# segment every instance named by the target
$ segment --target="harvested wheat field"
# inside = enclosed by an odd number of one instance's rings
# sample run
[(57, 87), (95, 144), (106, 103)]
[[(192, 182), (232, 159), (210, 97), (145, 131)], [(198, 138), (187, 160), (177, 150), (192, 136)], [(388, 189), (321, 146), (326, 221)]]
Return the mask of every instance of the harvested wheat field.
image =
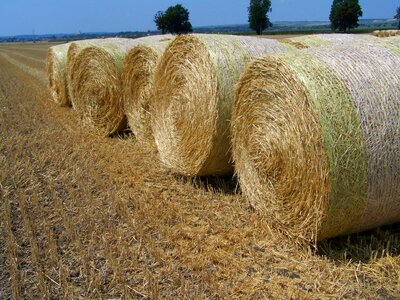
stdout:
[(155, 146), (151, 144), (137, 144), (128, 136), (117, 136), (111, 139), (88, 133), (76, 123), (73, 110), (60, 108), (50, 100), (52, 96), (47, 90), (45, 61), (48, 44), (0, 45), (0, 299), (10, 299), (281, 299), (398, 299), (400, 292), (400, 225), (388, 226), (319, 243), (317, 248), (296, 248), (282, 237), (271, 232), (266, 222), (255, 212), (230, 179), (216, 179), (190, 180), (175, 176), (159, 166)]

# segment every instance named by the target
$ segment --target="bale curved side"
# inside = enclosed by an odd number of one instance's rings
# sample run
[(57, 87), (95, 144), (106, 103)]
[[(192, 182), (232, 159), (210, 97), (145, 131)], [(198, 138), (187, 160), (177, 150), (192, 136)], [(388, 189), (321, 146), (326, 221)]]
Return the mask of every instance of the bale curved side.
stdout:
[(149, 139), (152, 135), (150, 122), (151, 110), (151, 98), (153, 97), (155, 81), (154, 81), (155, 69), (165, 49), (172, 40), (172, 36), (168, 36), (149, 42), (144, 45), (140, 45), (136, 46), (130, 50), (126, 57), (122, 73), (123, 89), (123, 105), (125, 114), (127, 118), (128, 125), (134, 134), (137, 140), (141, 141)]
[(314, 241), (400, 221), (400, 130), (400, 122), (398, 116), (400, 112), (400, 58), (381, 45), (368, 43), (333, 45), (307, 49), (299, 53), (260, 59), (250, 64), (239, 83), (232, 117), (233, 153), (237, 173), (244, 193), (255, 208), (262, 212), (275, 228), (297, 240)]
[(165, 166), (177, 173), (189, 176), (225, 175), (232, 174), (233, 170), (231, 160), (229, 130), (229, 124), (235, 85), (246, 64), (254, 57), (285, 51), (285, 47), (273, 40), (244, 37), (217, 35), (183, 35), (176, 38), (166, 50), (156, 71), (155, 80), (156, 84), (155, 89), (154, 114), (152, 121), (152, 127), (161, 161)]
[(67, 81), (67, 53), (70, 45), (69, 43), (50, 47), (47, 52), (46, 63), (46, 71), (48, 79), (49, 87), (54, 102), (61, 106), (70, 106), (71, 104), (70, 99), (68, 94)]

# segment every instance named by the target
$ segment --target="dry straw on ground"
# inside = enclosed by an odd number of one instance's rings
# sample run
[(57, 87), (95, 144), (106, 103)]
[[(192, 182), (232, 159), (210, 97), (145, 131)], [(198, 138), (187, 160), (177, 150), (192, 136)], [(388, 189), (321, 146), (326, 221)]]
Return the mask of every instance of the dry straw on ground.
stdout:
[(137, 140), (143, 141), (148, 139), (152, 136), (150, 123), (151, 103), (155, 84), (154, 81), (155, 69), (165, 49), (173, 39), (173, 35), (165, 35), (146, 41), (146, 44), (135, 46), (129, 52), (126, 57), (122, 74), (123, 88), (123, 103), (124, 111), (128, 121), (128, 125), (134, 134)]
[(46, 60), (46, 68), (49, 86), (54, 102), (61, 106), (69, 106), (71, 103), (68, 95), (67, 82), (67, 52), (70, 45), (69, 43), (50, 47), (48, 50)]
[(233, 173), (229, 144), (229, 124), (234, 93), (234, 86), (244, 68), (251, 58), (285, 51), (285, 47), (276, 41), (267, 39), (222, 35), (183, 35), (176, 38), (166, 50), (156, 71), (154, 111), (152, 122), (152, 128), (162, 163), (174, 172), (189, 176), (226, 175)]
[(70, 71), (73, 76), (70, 83), (73, 97), (72, 96), (73, 105), (78, 115), (84, 124), (95, 129), (99, 134), (109, 135), (126, 128), (126, 119), (123, 112), (122, 101), (122, 83), (121, 74), (126, 54), (135, 46), (145, 44), (147, 40), (152, 40), (156, 37), (146, 37), (137, 39), (115, 39), (111, 41), (103, 42), (98, 45), (86, 47), (77, 54), (75, 58)]
[(259, 59), (249, 65), (238, 86), (232, 117), (233, 155), (242, 189), (254, 207), (261, 211), (274, 227), (294, 238), (309, 241), (320, 240), (339, 235), (363, 230), (400, 221), (400, 76), (400, 56), (380, 44), (364, 42), (335, 44), (307, 49), (300, 52)]

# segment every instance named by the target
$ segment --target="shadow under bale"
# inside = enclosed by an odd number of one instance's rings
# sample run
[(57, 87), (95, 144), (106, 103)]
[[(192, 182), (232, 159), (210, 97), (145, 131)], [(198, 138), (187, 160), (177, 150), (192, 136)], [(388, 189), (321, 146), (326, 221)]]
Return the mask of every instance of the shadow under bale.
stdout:
[(174, 175), (175, 178), (185, 183), (189, 183), (193, 185), (196, 189), (200, 189), (209, 192), (221, 194), (231, 195), (240, 194), (240, 189), (239, 184), (236, 177), (229, 176), (217, 177), (219, 176), (196, 177), (187, 177), (178, 175)]
[(389, 256), (394, 257), (398, 257), (400, 254), (400, 223), (391, 225), (383, 226), (366, 232), (353, 234), (345, 236), (341, 236), (318, 243), (318, 248), (317, 255), (324, 256), (338, 263), (345, 263), (351, 261), (356, 262), (369, 263), (377, 259)]

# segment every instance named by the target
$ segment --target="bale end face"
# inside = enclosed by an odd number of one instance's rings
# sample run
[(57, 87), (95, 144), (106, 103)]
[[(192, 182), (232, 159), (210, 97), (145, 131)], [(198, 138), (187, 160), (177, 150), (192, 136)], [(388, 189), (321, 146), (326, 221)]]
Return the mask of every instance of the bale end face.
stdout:
[(161, 56), (162, 55), (150, 46), (141, 45), (133, 48), (128, 54), (125, 60), (122, 76), (123, 80), (123, 101), (124, 111), (127, 117), (127, 121), (130, 128), (134, 134), (137, 140), (141, 141), (149, 139), (152, 135), (150, 122), (151, 114), (151, 100), (154, 96), (154, 80), (155, 70)]
[(309, 241), (316, 240), (320, 226), (326, 216), (328, 200), (326, 196), (329, 188), (328, 175), (329, 168), (323, 144), (320, 126), (313, 107), (310, 102), (305, 88), (301, 82), (283, 62), (275, 58), (263, 58), (255, 61), (249, 65), (238, 84), (237, 93), (232, 115), (233, 155), (236, 169), (243, 191), (252, 205), (268, 219), (274, 228), (297, 241)]
[(110, 135), (126, 127), (126, 119), (123, 113), (121, 100), (122, 94), (121, 70), (122, 60), (122, 54), (120, 54), (112, 48), (109, 49), (105, 48), (92, 46), (83, 49), (75, 59), (72, 70), (74, 76), (71, 82), (74, 98), (74, 107), (83, 124), (93, 128), (99, 133), (103, 135)]
[(224, 175), (232, 173), (232, 168), (229, 163), (229, 155), (225, 152), (220, 154), (220, 160), (211, 163), (208, 161), (213, 145), (214, 139), (217, 134), (216, 130), (218, 115), (218, 90), (217, 77), (207, 49), (200, 39), (192, 35), (184, 35), (176, 38), (167, 48), (156, 71), (155, 80), (154, 114), (152, 122), (152, 128), (162, 163), (168, 168), (177, 173), (189, 176)]

